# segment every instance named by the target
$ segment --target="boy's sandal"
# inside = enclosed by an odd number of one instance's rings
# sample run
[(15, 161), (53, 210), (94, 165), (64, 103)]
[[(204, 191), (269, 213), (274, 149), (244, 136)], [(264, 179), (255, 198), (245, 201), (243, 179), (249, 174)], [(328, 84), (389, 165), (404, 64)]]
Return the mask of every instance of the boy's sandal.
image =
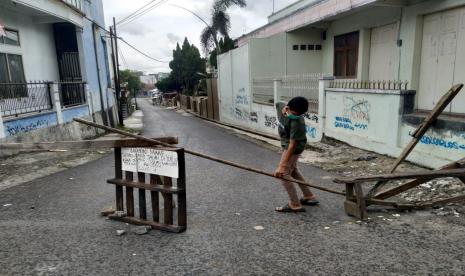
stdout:
[(294, 209), (289, 206), (289, 204), (284, 205), (286, 206), (278, 207), (276, 208), (275, 211), (280, 212), (288, 212), (286, 213), (293, 212), (304, 212), (306, 211), (305, 208), (302, 207), (297, 209)]
[(302, 198), (301, 200), (300, 198), (300, 203), (303, 205), (311, 206), (315, 206), (319, 205), (319, 201), (315, 199), (306, 199)]

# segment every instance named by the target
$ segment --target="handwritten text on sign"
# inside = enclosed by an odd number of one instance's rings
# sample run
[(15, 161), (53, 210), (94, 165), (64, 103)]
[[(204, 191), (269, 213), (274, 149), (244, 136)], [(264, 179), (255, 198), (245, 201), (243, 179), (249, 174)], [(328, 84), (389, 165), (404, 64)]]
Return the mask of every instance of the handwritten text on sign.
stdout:
[(168, 151), (158, 150), (150, 148), (122, 148), (122, 170), (127, 171), (148, 173), (153, 174), (175, 178), (179, 178), (178, 163), (178, 157), (176, 152), (172, 151)]

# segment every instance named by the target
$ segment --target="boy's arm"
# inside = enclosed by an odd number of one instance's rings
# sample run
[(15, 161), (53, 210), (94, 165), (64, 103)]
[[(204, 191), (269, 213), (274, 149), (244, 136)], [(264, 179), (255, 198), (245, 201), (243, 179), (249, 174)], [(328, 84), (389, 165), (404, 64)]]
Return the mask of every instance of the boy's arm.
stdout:
[(292, 138), (289, 142), (289, 144), (288, 148), (285, 153), (284, 158), (283, 157), (276, 171), (275, 172), (275, 176), (279, 177), (283, 177), (286, 168), (291, 158), (294, 153), (297, 146), (297, 141), (293, 139)]

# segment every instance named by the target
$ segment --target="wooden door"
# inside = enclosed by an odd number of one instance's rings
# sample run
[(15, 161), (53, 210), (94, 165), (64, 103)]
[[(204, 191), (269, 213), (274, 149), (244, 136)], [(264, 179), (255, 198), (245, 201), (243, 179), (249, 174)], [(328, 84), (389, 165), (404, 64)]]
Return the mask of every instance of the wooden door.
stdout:
[[(461, 8), (459, 14), (459, 25), (457, 39), (457, 46), (455, 67), (454, 78), (454, 84), (463, 83), (465, 84), (465, 8)], [(451, 105), (452, 106), (451, 111), (455, 113), (465, 113), (465, 91), (461, 91), (454, 100)]]
[[(431, 110), (443, 94), (453, 85), (456, 61), (458, 28), (460, 19), (460, 9), (452, 10), (425, 16), (424, 23), (422, 49), (420, 72), (420, 81), (418, 99), (418, 109)], [(447, 112), (452, 112), (450, 104), (445, 110)]]
[(373, 28), (371, 34), (370, 53), (369, 76), (370, 80), (398, 80), (399, 58), (399, 49), (397, 45), (398, 23), (391, 24), (375, 28)]

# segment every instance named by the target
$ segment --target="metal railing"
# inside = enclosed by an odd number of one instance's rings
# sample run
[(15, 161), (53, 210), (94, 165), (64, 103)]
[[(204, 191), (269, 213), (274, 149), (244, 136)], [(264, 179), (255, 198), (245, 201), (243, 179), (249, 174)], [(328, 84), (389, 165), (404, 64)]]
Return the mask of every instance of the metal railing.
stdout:
[(269, 105), (273, 105), (274, 101), (274, 79), (276, 78), (256, 78), (252, 80), (252, 90), (253, 102), (261, 104)]
[(83, 5), (82, 0), (60, 0), (69, 6), (71, 6), (77, 9), (82, 12), (83, 12)]
[(302, 96), (308, 99), (309, 105), (309, 112), (314, 113), (318, 113), (319, 86), (319, 80), (322, 76), (322, 74), (316, 74), (294, 75), (285, 76), (282, 78), (282, 82), (279, 91), (278, 90), (280, 100), (286, 102), (293, 98), (298, 96)]
[(60, 95), (61, 101), (63, 107), (69, 107), (84, 104), (86, 103), (86, 93), (85, 82), (60, 82), (62, 83), (58, 83), (58, 87)]
[(319, 86), (319, 80), (322, 76), (322, 74), (307, 74), (303, 75), (291, 75), (282, 77), (282, 82), (281, 87), (279, 91), (279, 96), (281, 101), (288, 101), (293, 98), (298, 96), (302, 96), (306, 98), (310, 101), (314, 101), (318, 102)]
[(377, 81), (350, 80), (335, 80), (330, 82), (329, 88), (355, 89), (365, 89), (388, 90), (407, 90), (408, 86), (408, 81), (389, 80)]
[(22, 114), (34, 112), (39, 112), (52, 109), (52, 96), (51, 92), (52, 86), (52, 82), (31, 82), (29, 83), (0, 83), (0, 110), (2, 116), (16, 116)]
[(279, 82), (278, 87), (278, 97), (280, 101), (287, 102), (291, 99), (297, 96), (302, 96), (308, 99), (309, 103), (309, 112), (318, 113), (319, 82), (319, 80), (322, 76), (322, 74), (305, 74), (303, 75), (289, 75), (276, 78), (256, 78), (252, 80), (253, 101), (256, 103), (268, 105), (273, 105), (274, 101), (274, 82), (275, 80)]

